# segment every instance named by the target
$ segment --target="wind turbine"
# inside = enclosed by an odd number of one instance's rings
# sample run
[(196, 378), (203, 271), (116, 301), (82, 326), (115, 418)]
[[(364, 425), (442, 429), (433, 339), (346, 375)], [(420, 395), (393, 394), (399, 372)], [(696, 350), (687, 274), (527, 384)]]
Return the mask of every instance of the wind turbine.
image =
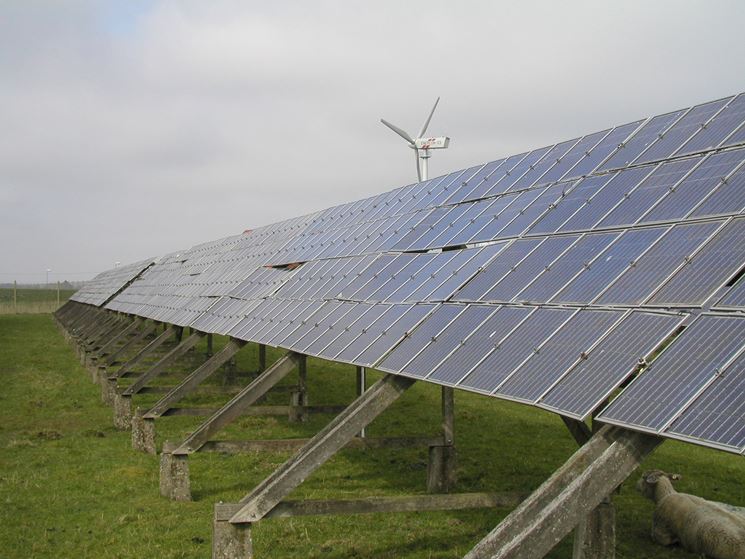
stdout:
[(405, 131), (399, 127), (381, 118), (381, 122), (390, 129), (408, 142), (410, 148), (414, 150), (416, 162), (418, 181), (428, 180), (428, 160), (430, 157), (430, 150), (435, 149), (444, 149), (448, 147), (450, 138), (446, 136), (438, 137), (426, 137), (424, 136), (440, 99), (439, 96), (434, 104), (417, 137), (413, 138)]

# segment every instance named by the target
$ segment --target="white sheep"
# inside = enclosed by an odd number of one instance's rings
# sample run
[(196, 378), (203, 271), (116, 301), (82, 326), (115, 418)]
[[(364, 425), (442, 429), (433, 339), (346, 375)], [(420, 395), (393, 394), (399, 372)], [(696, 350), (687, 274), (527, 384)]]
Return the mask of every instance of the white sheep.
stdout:
[(668, 474), (659, 470), (653, 470), (645, 473), (637, 484), (637, 489), (645, 496), (653, 500), (656, 504), (653, 520), (652, 539), (665, 546), (680, 543), (686, 550), (716, 559), (745, 559), (745, 509), (707, 500), (697, 496), (677, 492), (673, 487), (672, 481), (682, 478), (677, 474)]

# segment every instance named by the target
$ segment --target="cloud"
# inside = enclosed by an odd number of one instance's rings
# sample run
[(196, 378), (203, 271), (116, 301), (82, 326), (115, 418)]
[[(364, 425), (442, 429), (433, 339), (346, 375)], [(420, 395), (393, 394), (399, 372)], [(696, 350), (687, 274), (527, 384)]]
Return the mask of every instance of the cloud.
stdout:
[(0, 233), (13, 244), (2, 249), (1, 274), (40, 274), (49, 267), (76, 279), (113, 265), (163, 253), (406, 184), (415, 176), (411, 156), (401, 141), (378, 123), (381, 115), (411, 131), (418, 129), (436, 95), (443, 98), (430, 131), (452, 136), (451, 149), (435, 155), (430, 168), (438, 174), (743, 90), (739, 65), (745, 54), (739, 28), (745, 11), (741, 2), (487, 2), (297, 2), (279, 3), (224, 1), (45, 2), (16, 0), (0, 5)]

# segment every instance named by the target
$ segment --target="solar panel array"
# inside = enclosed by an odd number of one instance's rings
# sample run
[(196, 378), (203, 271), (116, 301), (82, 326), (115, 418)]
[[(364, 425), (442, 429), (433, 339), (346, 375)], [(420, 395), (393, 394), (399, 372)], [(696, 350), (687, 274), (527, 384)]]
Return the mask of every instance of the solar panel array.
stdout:
[(71, 296), (70, 300), (80, 303), (97, 306), (101, 306), (108, 302), (113, 296), (120, 292), (131, 282), (136, 278), (145, 270), (154, 263), (154, 259), (149, 259), (121, 266), (102, 272), (89, 281), (80, 289)]
[(528, 404), (580, 419), (599, 413), (599, 420), (741, 453), (745, 451), (745, 413), (743, 358), (745, 318), (745, 166), (745, 93), (617, 127), (453, 173), (163, 257), (105, 306), (109, 309), (398, 374)]

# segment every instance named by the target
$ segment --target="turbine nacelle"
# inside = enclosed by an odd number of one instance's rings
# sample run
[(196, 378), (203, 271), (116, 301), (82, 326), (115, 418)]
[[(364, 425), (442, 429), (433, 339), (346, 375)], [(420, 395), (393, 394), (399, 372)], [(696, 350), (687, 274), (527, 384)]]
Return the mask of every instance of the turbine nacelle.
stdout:
[(425, 134), (440, 98), (438, 97), (435, 103), (416, 138), (414, 138), (403, 129), (383, 119), (380, 120), (384, 125), (403, 138), (415, 152), (418, 181), (427, 180), (428, 176), (428, 168), (427, 161), (430, 156), (428, 150), (435, 149), (446, 149), (449, 145), (450, 138), (446, 136), (438, 137), (424, 137)]
[(425, 150), (430, 149), (444, 149), (448, 148), (449, 144), (450, 138), (446, 136), (440, 137), (418, 138), (414, 140), (414, 145), (409, 147), (411, 147), (414, 149), (421, 149)]

